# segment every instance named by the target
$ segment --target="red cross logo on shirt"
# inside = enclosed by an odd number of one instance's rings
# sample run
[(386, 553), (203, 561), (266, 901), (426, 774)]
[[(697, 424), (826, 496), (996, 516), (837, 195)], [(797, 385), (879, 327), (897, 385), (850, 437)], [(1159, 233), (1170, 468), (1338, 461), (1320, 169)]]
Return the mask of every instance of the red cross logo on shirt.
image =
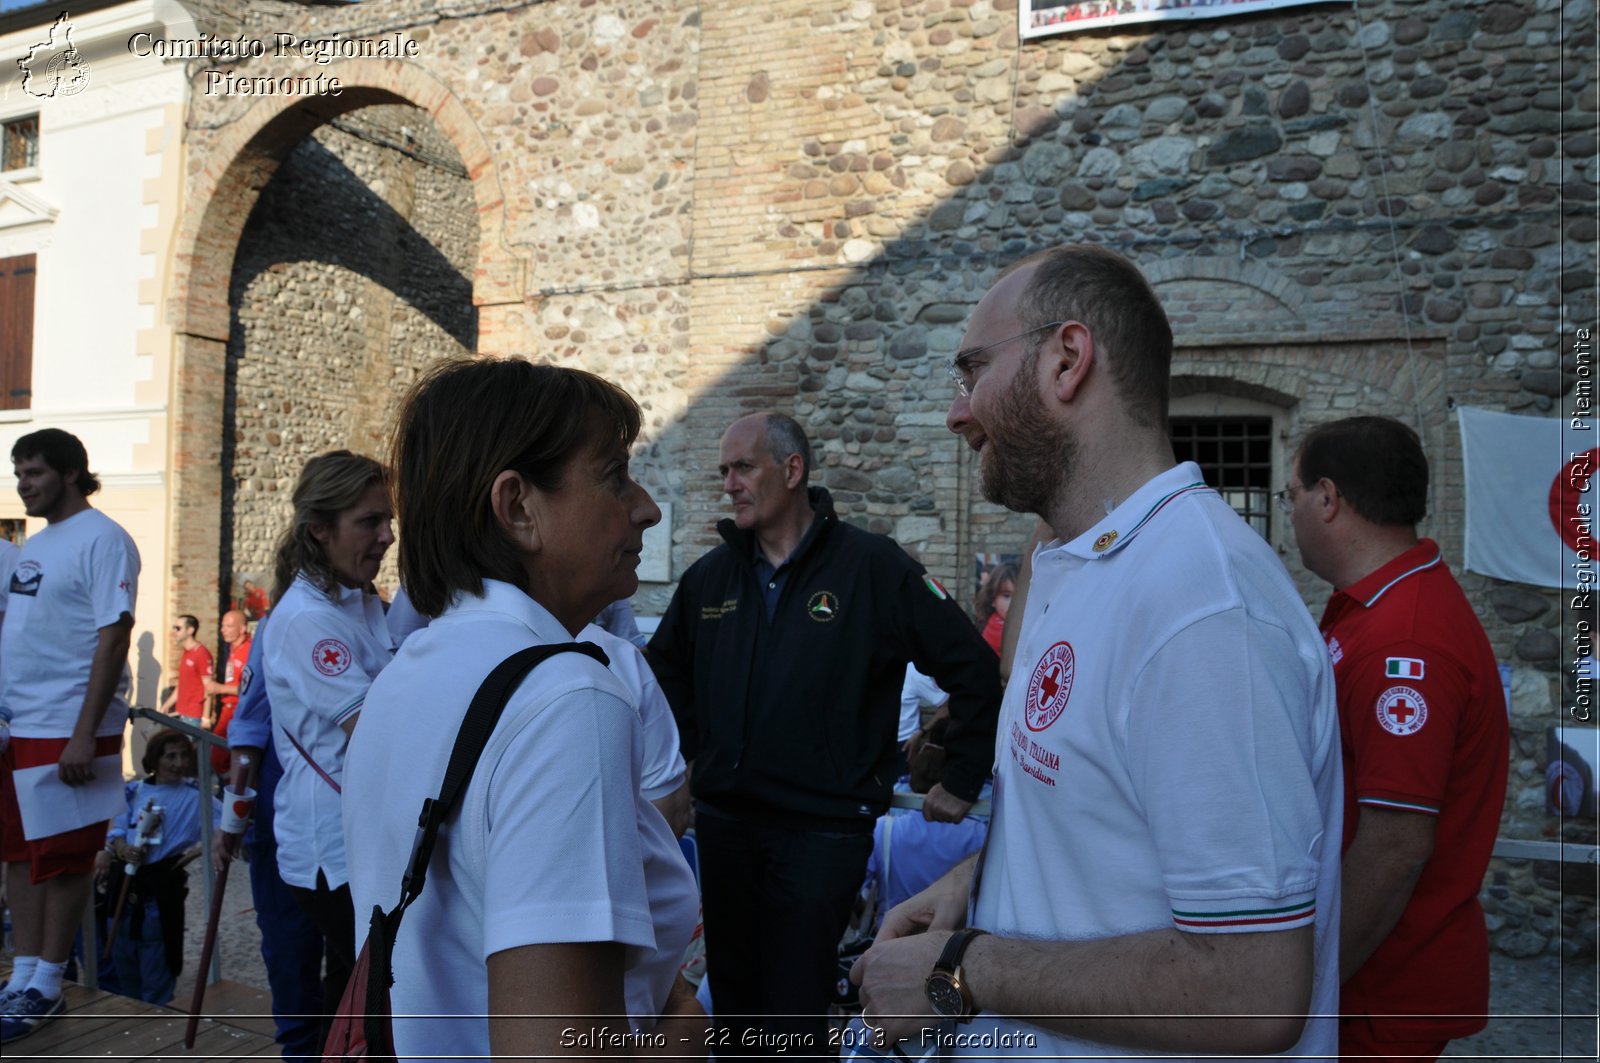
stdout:
[(1052, 701), (1056, 695), (1060, 685), (1061, 670), (1059, 664), (1054, 664), (1043, 678), (1041, 682), (1042, 696), (1041, 703)]
[(1053, 645), (1044, 653), (1031, 673), (1025, 707), (1025, 725), (1034, 732), (1046, 730), (1058, 718), (1069, 700), (1075, 674), (1075, 655), (1069, 643), (1063, 641)]
[(1385, 730), (1397, 736), (1406, 736), (1416, 733), (1424, 726), (1428, 713), (1426, 701), (1417, 689), (1405, 686), (1396, 686), (1384, 691), (1377, 700), (1376, 711), (1378, 721)]
[(323, 639), (316, 644), (312, 653), (312, 662), (317, 671), (324, 675), (335, 676), (344, 673), (351, 664), (352, 656), (350, 650), (342, 641), (335, 639)]

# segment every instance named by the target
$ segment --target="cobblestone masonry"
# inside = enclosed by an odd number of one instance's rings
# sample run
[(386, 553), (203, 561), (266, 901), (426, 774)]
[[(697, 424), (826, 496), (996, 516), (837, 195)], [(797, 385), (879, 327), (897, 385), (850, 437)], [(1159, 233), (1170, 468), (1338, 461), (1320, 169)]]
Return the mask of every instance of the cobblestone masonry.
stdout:
[[(895, 535), (963, 593), (975, 550), (1015, 551), (1028, 525), (973, 496), (965, 450), (941, 427), (950, 392), (943, 373), (967, 314), (1001, 265), (1032, 247), (1085, 238), (1123, 248), (1151, 275), (1180, 332), (1174, 393), (1254, 399), (1275, 408), (1281, 462), (1305, 427), (1358, 410), (1391, 413), (1420, 426), (1437, 478), (1428, 529), (1460, 572), (1464, 488), (1451, 402), (1553, 416), (1576, 380), (1572, 330), (1595, 323), (1595, 9), (1581, 0), (1442, 5), (1399, 0), (1067, 35), (1018, 46), (1014, 0), (773, 0), (760, 4), (643, 0), (412, 0), (334, 8), (262, 2), (213, 4), (219, 31), (416, 40), (414, 60), (344, 59), (325, 66), (268, 57), (239, 65), (242, 76), (329, 73), (346, 86), (340, 98), (207, 96), (199, 60), (188, 123), (190, 215), (179, 243), (173, 316), (179, 335), (174, 599), (213, 600), (219, 573), (258, 564), (298, 459), (335, 442), (371, 446), (398, 387), (424, 361), (473, 344), (453, 270), (470, 281), (478, 351), (527, 354), (591, 368), (623, 382), (647, 408), (639, 474), (675, 511), (673, 574), (706, 548), (723, 504), (715, 474), (716, 438), (733, 417), (762, 407), (792, 411), (816, 438), (819, 474), (849, 519)], [(1514, 665), (1512, 789), (1503, 834), (1594, 840), (1593, 826), (1543, 815), (1544, 728), (1562, 718), (1563, 606), (1557, 593), (1463, 577), (1501, 659)], [(1498, 945), (1519, 952), (1594, 946), (1592, 869), (1561, 893), (1553, 865), (1503, 865), (1486, 891)], [(325, 228), (323, 243), (377, 249), (380, 221), (350, 204), (396, 219), (398, 258), (262, 259), (293, 224)], [(462, 162), (464, 179), (413, 168), (343, 128), (401, 123)], [(283, 200), (269, 178), (322, 168), (356, 180), (342, 205)], [(437, 304), (409, 268), (416, 257), (443, 266)], [(237, 483), (236, 522), (219, 524), (224, 479)], [(1285, 553), (1315, 611), (1327, 594)], [(640, 611), (658, 611), (671, 584), (643, 587)], [(420, 108), (432, 123), (398, 117), (394, 104)]]

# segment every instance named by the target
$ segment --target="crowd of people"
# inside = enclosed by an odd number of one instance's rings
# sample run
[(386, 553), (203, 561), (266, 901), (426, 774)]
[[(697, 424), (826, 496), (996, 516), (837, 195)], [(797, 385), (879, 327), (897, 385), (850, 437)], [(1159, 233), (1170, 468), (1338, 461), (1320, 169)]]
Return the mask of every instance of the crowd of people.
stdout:
[[(626, 607), (657, 505), (628, 471), (642, 416), (632, 396), (596, 375), (517, 359), (452, 360), (429, 371), (404, 400), (386, 460), (338, 450), (305, 463), (276, 553), (270, 610), (251, 637), (242, 610), (221, 618), (228, 661), (218, 677), (189, 614), (172, 625), (179, 676), (163, 708), (206, 723), (205, 698), (222, 698), (213, 726), (229, 740), (228, 803), (218, 861), (249, 851), (251, 885), (285, 1055), (316, 1055), (363, 943), (406, 898), (393, 950), (393, 1037), (400, 1057), (712, 1054), (719, 1059), (883, 1053), (1092, 1058), (1156, 1052), (1181, 1057), (1430, 1058), (1486, 1021), (1488, 938), (1476, 899), (1504, 802), (1509, 740), (1494, 653), (1434, 542), (1420, 537), (1429, 471), (1416, 433), (1394, 420), (1364, 416), (1319, 424), (1300, 441), (1280, 500), (1308, 569), (1336, 590), (1318, 628), (1275, 553), (1172, 448), (1166, 431), (1172, 332), (1151, 287), (1128, 260), (1100, 248), (1067, 245), (1012, 266), (978, 303), (955, 361), (948, 427), (973, 448), (985, 498), (1041, 521), (1032, 549), (986, 575), (974, 618), (897, 543), (844, 522), (820, 485), (802, 425), (775, 411), (739, 418), (721, 436), (717, 466), (731, 506), (717, 545), (687, 569), (647, 642)], [(63, 1010), (62, 976), (94, 877), (128, 877), (133, 898), (113, 952), (127, 992), (170, 1000), (185, 862), (212, 797), (193, 787), (194, 748), (171, 732), (149, 740), (144, 779), (124, 786), (119, 769), (139, 555), (127, 533), (88, 503), (98, 485), (79, 440), (51, 428), (21, 438), (11, 453), (26, 512), (45, 521), (17, 553), (1, 546), (0, 827), (18, 954), (0, 1000), (8, 1046)], [(437, 795), (484, 680), (534, 645), (553, 649), (513, 682), (417, 873), (418, 809)], [(860, 1024), (837, 1023), (839, 948), (866, 887), (882, 903), (852, 972)], [(395, 543), (402, 592), (385, 604), (373, 583)]]

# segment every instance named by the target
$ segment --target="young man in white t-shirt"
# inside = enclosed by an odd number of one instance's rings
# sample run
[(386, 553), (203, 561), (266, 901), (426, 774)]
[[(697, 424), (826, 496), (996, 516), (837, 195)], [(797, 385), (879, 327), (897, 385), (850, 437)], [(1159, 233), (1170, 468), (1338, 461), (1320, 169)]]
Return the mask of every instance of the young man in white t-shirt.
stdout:
[(13, 972), (0, 997), (0, 1041), (9, 1046), (63, 1010), (61, 978), (91, 890), (94, 857), (104, 844), (107, 819), (84, 823), (44, 837), (27, 838), (26, 822), (37, 820), (53, 786), (83, 787), (101, 773), (118, 771), (129, 681), (127, 661), (139, 568), (138, 550), (125, 531), (87, 502), (99, 486), (80, 440), (60, 429), (44, 429), (19, 438), (11, 454), (25, 513), (47, 523), (24, 544), (10, 579), (3, 631), (0, 635), (0, 713), (9, 724), (9, 740), (0, 763), (0, 854), (5, 861), (16, 943)]
[[(1330, 664), (1315, 626), (1273, 551), (1204, 482), (1196, 465), (1176, 463), (1166, 429), (1172, 333), (1153, 290), (1127, 259), (1101, 248), (1069, 245), (1030, 259), (1002, 276), (976, 308), (952, 368), (958, 391), (946, 423), (975, 450), (987, 499), (1047, 520), (1056, 538), (1040, 547), (999, 724), (994, 810), (987, 850), (889, 913), (873, 947), (856, 967), (866, 1022), (920, 1051), (937, 1046), (966, 1054), (1089, 1059), (1163, 1052), (1185, 1057), (1334, 1056), (1337, 1050), (1340, 788), (1338, 730)], [(965, 1024), (925, 1034), (942, 1020)]]

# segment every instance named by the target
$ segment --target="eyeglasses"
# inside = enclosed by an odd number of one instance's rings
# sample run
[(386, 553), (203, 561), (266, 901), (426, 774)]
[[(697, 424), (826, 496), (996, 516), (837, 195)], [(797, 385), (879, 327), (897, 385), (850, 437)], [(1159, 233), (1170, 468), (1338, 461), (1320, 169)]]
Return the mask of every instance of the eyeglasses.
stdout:
[(975, 385), (975, 371), (978, 366), (974, 365), (974, 360), (983, 353), (1044, 330), (1056, 328), (1069, 322), (1062, 320), (1041, 325), (993, 343), (959, 352), (946, 368), (961, 397), (970, 397), (971, 390)]
[(1305, 489), (1305, 485), (1291, 483), (1283, 489), (1277, 492), (1273, 496), (1281, 512), (1288, 514), (1292, 512), (1294, 503), (1294, 492)]

